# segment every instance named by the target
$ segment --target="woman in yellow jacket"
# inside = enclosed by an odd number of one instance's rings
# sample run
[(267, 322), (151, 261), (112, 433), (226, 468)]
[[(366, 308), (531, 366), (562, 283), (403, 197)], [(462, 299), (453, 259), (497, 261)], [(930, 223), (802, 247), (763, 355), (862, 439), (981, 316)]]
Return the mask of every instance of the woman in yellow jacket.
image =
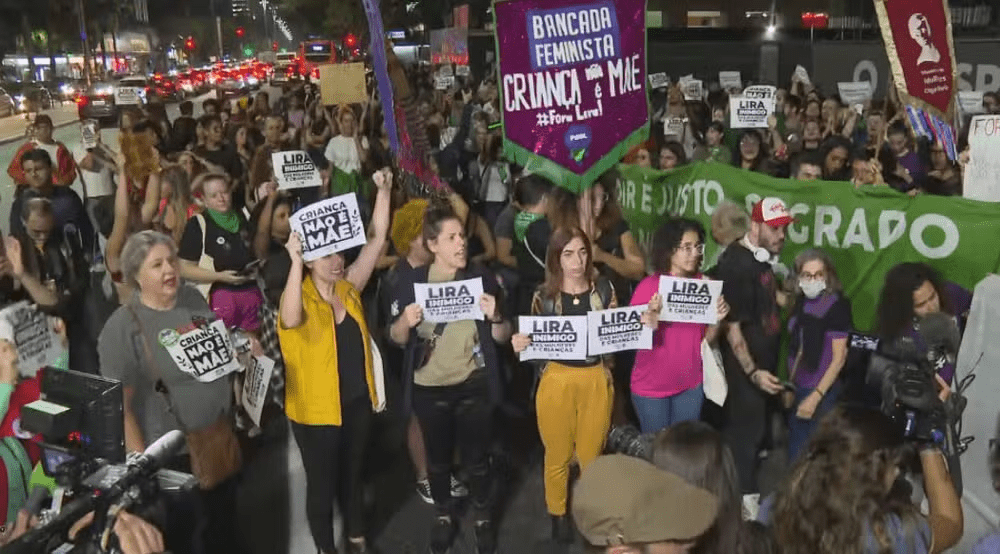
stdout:
[(369, 239), (354, 263), (345, 268), (344, 256), (337, 253), (309, 262), (303, 262), (301, 238), (293, 232), (286, 245), (292, 261), (285, 289), (280, 301), (278, 335), (286, 369), (286, 413), (301, 454), (307, 479), (306, 511), (310, 529), (319, 552), (329, 554), (336, 553), (332, 524), (334, 498), (339, 500), (344, 518), (349, 553), (370, 553), (364, 534), (361, 478), (373, 409), (376, 403), (371, 344), (360, 293), (367, 283), (385, 243), (389, 222), (391, 173), (384, 168), (372, 177), (378, 189)]

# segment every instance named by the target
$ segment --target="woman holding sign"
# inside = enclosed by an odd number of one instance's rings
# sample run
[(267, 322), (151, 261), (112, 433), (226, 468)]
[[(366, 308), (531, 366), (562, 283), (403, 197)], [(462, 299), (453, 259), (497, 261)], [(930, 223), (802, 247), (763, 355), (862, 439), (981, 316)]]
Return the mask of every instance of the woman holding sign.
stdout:
[[(389, 336), (396, 343), (405, 347), (404, 380), (408, 413), (411, 402), (424, 434), (432, 495), (438, 512), (431, 534), (431, 553), (447, 553), (456, 535), (450, 477), (456, 444), (469, 481), (474, 512), (477, 553), (492, 554), (496, 549), (496, 533), (490, 500), (491, 477), (488, 453), (491, 442), (494, 411), (501, 401), (502, 369), (495, 343), (508, 341), (511, 326), (501, 315), (500, 288), (493, 274), (481, 265), (468, 263), (463, 223), (449, 206), (428, 208), (425, 215), (423, 233), (425, 246), (433, 256), (432, 263), (400, 277), (396, 284), (393, 306), (404, 308), (393, 310)], [(471, 318), (443, 323), (424, 321), (425, 306), (415, 301), (417, 285), (440, 284), (437, 292), (466, 289), (447, 283), (464, 280), (477, 281), (483, 293), (476, 298), (438, 298), (437, 301), (456, 301), (465, 306), (470, 300), (486, 320)], [(429, 308), (434, 306), (429, 299), (425, 304)]]
[[(581, 361), (548, 361), (544, 367), (536, 396), (536, 410), (540, 435), (545, 449), (544, 474), (546, 505), (552, 520), (553, 539), (570, 544), (574, 536), (567, 510), (569, 467), (575, 455), (582, 469), (601, 453), (610, 424), (614, 385), (610, 370), (610, 356), (606, 362), (596, 355)], [(554, 231), (547, 248), (545, 280), (532, 298), (531, 316), (570, 316), (617, 307), (616, 291), (608, 278), (597, 275), (593, 265), (592, 246), (585, 233), (579, 227), (563, 228)], [(514, 351), (520, 355), (531, 343), (531, 336), (522, 332), (511, 337)]]
[[(638, 350), (631, 378), (632, 399), (643, 433), (654, 433), (675, 423), (699, 419), (704, 397), (703, 392), (702, 341), (714, 342), (718, 336), (719, 325), (707, 325), (699, 323), (660, 321), (656, 327), (652, 350)], [(699, 279), (703, 278), (699, 271), (704, 253), (705, 229), (698, 221), (677, 218), (669, 220), (658, 229), (653, 238), (652, 254), (655, 273), (641, 281), (632, 297), (631, 305), (650, 305), (650, 309), (662, 307), (662, 299), (658, 291), (661, 276)], [(720, 323), (729, 312), (729, 306), (720, 295), (717, 308)]]
[(374, 368), (378, 354), (374, 352), (360, 292), (368, 283), (385, 243), (388, 229), (392, 174), (384, 168), (372, 177), (378, 190), (372, 223), (374, 232), (354, 262), (346, 268), (343, 253), (335, 253), (307, 262), (303, 260), (302, 237), (293, 232), (285, 244), (291, 259), (291, 266), (280, 302), (277, 330), (286, 370), (285, 409), (302, 456), (307, 479), (306, 509), (311, 533), (320, 553), (336, 553), (332, 524), (334, 499), (338, 496), (344, 517), (349, 553), (369, 553), (364, 533), (362, 472), (373, 412), (378, 406)]

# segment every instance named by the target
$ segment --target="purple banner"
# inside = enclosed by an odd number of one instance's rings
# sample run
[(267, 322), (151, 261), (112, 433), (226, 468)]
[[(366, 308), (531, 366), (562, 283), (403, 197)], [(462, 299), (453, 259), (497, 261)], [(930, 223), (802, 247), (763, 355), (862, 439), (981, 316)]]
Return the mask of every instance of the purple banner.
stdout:
[(502, 0), (495, 3), (496, 31), (506, 153), (532, 170), (545, 173), (559, 184), (571, 188), (585, 189), (601, 173), (617, 163), (630, 147), (646, 139), (649, 127), (646, 79), (645, 0), (566, 1), (562, 0)]
[(363, 0), (368, 20), (371, 39), (370, 49), (373, 59), (373, 66), (383, 111), (385, 128), (391, 151), (394, 155), (400, 155), (400, 148), (399, 135), (394, 114), (394, 101), (392, 84), (388, 74), (388, 68), (385, 49), (386, 43), (381, 14), (377, 0)]

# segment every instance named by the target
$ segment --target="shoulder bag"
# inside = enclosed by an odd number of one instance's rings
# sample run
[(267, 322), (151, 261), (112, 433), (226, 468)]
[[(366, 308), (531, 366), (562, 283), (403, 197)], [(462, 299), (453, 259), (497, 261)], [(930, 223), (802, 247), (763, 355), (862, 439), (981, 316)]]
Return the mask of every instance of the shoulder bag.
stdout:
[(171, 401), (170, 394), (163, 381), (159, 368), (156, 363), (141, 321), (133, 306), (129, 304), (128, 308), (137, 325), (143, 344), (145, 361), (154, 373), (155, 380), (154, 385), (155, 390), (163, 395), (169, 410), (175, 417), (185, 435), (186, 443), (189, 453), (192, 471), (202, 490), (211, 490), (240, 471), (242, 467), (242, 456), (238, 440), (234, 430), (231, 415), (227, 412), (210, 425), (202, 429), (192, 430), (185, 428)]

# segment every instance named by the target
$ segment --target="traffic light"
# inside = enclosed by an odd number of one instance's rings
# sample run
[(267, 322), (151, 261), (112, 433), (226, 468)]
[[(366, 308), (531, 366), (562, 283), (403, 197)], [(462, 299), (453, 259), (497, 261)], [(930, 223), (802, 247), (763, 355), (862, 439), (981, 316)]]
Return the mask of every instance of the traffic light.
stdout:
[(278, 43), (277, 41), (273, 41), (272, 44), (272, 51), (277, 52), (278, 50)]
[(240, 26), (235, 29), (235, 33), (238, 38), (243, 38), (245, 34), (245, 30), (244, 27)]
[(356, 35), (349, 33), (345, 36), (344, 41), (345, 45), (352, 50), (356, 45), (357, 41)]
[(189, 36), (185, 41), (185, 49), (189, 51), (193, 51), (195, 48), (195, 42), (193, 38)]

